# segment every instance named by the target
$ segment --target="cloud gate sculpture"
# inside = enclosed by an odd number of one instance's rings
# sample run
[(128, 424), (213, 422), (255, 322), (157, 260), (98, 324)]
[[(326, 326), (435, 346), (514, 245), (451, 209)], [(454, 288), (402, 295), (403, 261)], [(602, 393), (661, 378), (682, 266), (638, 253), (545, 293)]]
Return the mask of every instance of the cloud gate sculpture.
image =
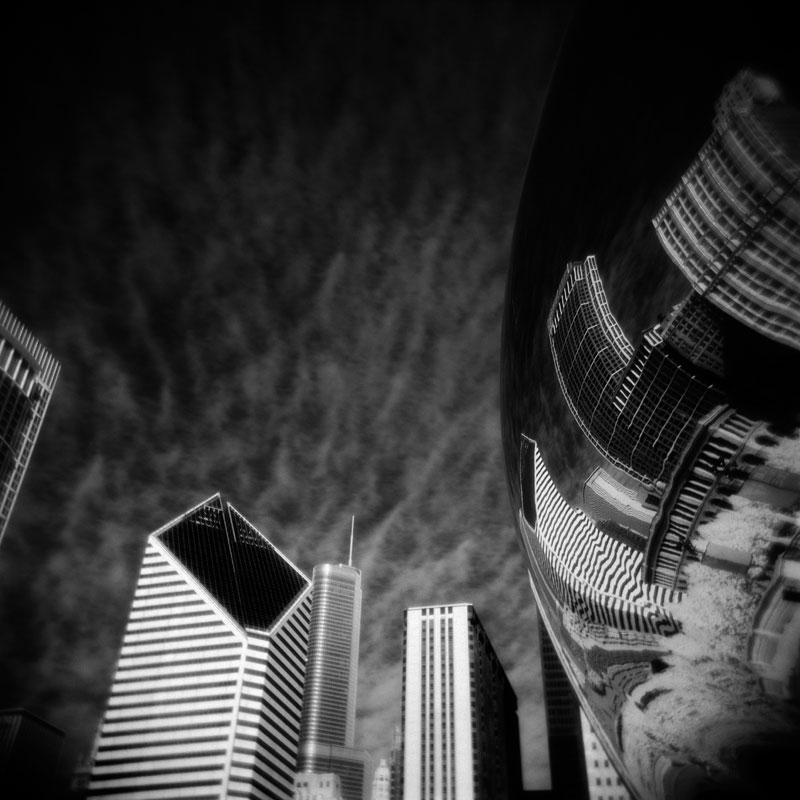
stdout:
[[(523, 187), (507, 290), (502, 349), (503, 435), (512, 512), (541, 620), (585, 713), (634, 797), (683, 800), (684, 798), (762, 798), (795, 779), (800, 756), (800, 405), (794, 386), (800, 373), (800, 112), (776, 77), (745, 65), (697, 94), (697, 120), (672, 113), (672, 130), (692, 129), (683, 141), (665, 132), (661, 147), (675, 143), (675, 156), (637, 155), (631, 138), (617, 152), (645, 166), (621, 178), (614, 191), (586, 178), (601, 146), (582, 156), (558, 139), (557, 127), (569, 117), (570, 78), (555, 84)], [(600, 199), (570, 203), (571, 194), (557, 182), (572, 157), (579, 177), (573, 193), (594, 194)], [(614, 185), (616, 167), (606, 167), (609, 186)]]

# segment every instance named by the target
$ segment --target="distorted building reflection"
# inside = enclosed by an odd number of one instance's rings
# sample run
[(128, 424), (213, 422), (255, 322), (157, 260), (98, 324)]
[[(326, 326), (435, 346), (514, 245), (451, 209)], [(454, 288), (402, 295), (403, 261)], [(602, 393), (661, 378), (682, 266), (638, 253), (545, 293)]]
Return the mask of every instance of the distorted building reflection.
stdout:
[[(711, 135), (652, 221), (659, 244), (691, 284), (688, 294), (632, 340), (612, 312), (595, 255), (568, 262), (548, 311), (546, 333), (558, 387), (575, 422), (600, 459), (583, 481), (581, 497), (562, 494), (537, 440), (538, 419), (514, 419), (532, 391), (514, 364), (505, 371), (507, 418), (517, 425), (514, 442), (506, 438), (509, 480), (520, 539), (542, 623), (595, 734), (633, 795), (642, 798), (757, 797), (762, 790), (756, 764), (769, 762), (768, 783), (800, 753), (796, 709), (800, 668), (800, 422), (797, 399), (786, 383), (800, 368), (800, 116), (772, 78), (743, 69), (722, 89)], [(526, 350), (514, 341), (503, 341), (507, 359)], [(519, 313), (504, 336), (523, 337)]]

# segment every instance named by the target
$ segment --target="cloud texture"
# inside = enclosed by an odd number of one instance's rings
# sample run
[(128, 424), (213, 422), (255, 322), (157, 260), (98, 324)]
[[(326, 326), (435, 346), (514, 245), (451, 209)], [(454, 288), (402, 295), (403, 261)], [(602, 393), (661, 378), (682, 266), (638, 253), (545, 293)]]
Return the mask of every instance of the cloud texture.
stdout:
[[(364, 597), (357, 739), (385, 756), (400, 711), (403, 608), (411, 605), (473, 601), (519, 697), (526, 786), (548, 785), (534, 605), (516, 543), (506, 489), (500, 437), (498, 371), (502, 303), (512, 228), (528, 153), (565, 18), (553, 9), (503, 4), (381, 7), (359, 14), (308, 4), (270, 19), (258, 4), (222, 18), (205, 6), (190, 20), (168, 20), (155, 32), (131, 13), (102, 17), (104, 36), (82, 61), (72, 48), (58, 69), (42, 65), (13, 149), (19, 193), (11, 234), (3, 243), (2, 298), (62, 361), (62, 374), (0, 556), (0, 705), (25, 706), (67, 731), (69, 761), (88, 750), (103, 709), (148, 533), (218, 490), (302, 569), (347, 558), (350, 515), (356, 514), (355, 563), (362, 569)], [(27, 55), (14, 61), (22, 101)], [(46, 36), (31, 57), (45, 58)]]

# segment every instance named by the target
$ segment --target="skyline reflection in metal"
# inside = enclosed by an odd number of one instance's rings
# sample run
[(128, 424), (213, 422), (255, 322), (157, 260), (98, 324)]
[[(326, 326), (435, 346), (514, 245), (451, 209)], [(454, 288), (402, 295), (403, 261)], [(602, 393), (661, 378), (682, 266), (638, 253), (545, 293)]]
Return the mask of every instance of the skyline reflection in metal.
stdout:
[[(782, 185), (777, 203), (769, 181), (743, 183), (735, 176), (784, 169), (789, 178), (797, 173), (796, 146), (773, 153), (788, 136), (800, 136), (800, 114), (776, 91), (747, 103), (742, 94), (762, 88), (766, 79), (743, 70), (719, 88), (731, 116), (761, 115), (759, 125), (738, 124), (737, 131), (759, 130), (760, 138), (736, 149), (751, 160), (734, 168), (724, 186), (728, 204), (746, 206), (755, 194), (762, 220), (724, 232), (734, 251), (706, 251), (693, 240), (692, 258), (721, 276), (711, 287), (747, 298), (732, 316), (702, 281), (690, 279), (689, 296), (646, 329), (633, 353), (613, 343), (628, 341), (608, 307), (594, 259), (566, 259), (567, 274), (549, 296), (551, 307), (546, 330), (532, 330), (544, 317), (546, 281), (531, 279), (533, 245), (531, 170), (521, 200), (506, 301), (503, 341), (504, 438), (510, 495), (532, 589), (542, 620), (583, 710), (633, 795), (641, 800), (755, 800), (792, 783), (800, 747), (800, 420), (797, 398), (786, 388), (786, 376), (798, 373), (798, 341), (768, 335), (770, 293), (780, 292), (780, 307), (800, 319), (800, 287), (787, 273), (800, 271), (800, 190), (796, 181)], [(699, 169), (695, 162), (669, 197), (672, 243), (716, 222), (714, 195), (688, 191)], [(573, 465), (549, 445), (557, 441), (557, 401), (541, 389), (549, 373), (585, 439), (597, 448), (572, 447), (581, 460)], [(590, 477), (600, 466), (609, 476), (591, 486), (604, 494), (593, 506), (594, 520), (580, 507), (574, 480), (589, 465)], [(681, 266), (661, 230), (663, 212), (649, 232), (664, 249), (641, 267)], [(594, 271), (600, 291), (593, 311), (570, 290)], [(637, 263), (642, 242), (630, 236), (626, 266)], [(619, 288), (627, 278), (612, 261), (606, 266)], [(780, 135), (764, 136), (770, 125), (781, 126)], [(778, 227), (781, 247), (768, 248)], [(782, 277), (767, 286), (764, 280), (771, 271)], [(551, 356), (547, 367), (530, 358)], [(596, 327), (604, 319), (608, 335)]]

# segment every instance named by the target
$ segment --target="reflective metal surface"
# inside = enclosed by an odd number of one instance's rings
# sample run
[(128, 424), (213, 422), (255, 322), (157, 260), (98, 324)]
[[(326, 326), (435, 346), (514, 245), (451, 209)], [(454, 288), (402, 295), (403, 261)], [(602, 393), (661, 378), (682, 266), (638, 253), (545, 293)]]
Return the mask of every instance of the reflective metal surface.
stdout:
[(794, 779), (800, 745), (800, 405), (792, 386), (800, 372), (800, 122), (789, 38), (766, 6), (761, 17), (682, 16), (678, 7), (657, 27), (635, 14), (578, 12), (550, 91), (522, 192), (507, 288), (502, 349), (503, 437), (512, 509), (540, 615), (584, 711), (633, 794), (641, 798), (750, 798), (771, 796)]

